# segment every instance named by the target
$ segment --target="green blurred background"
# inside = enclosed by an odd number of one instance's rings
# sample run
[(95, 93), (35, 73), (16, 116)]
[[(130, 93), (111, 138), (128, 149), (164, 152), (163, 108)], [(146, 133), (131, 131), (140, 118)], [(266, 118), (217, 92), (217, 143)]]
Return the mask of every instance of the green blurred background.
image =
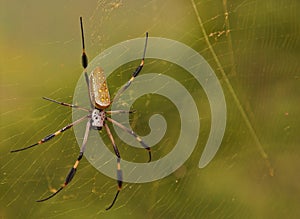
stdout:
[[(157, 1), (135, 0), (47, 1), (15, 1), (1, 0), (0, 27), (1, 118), (0, 175), (0, 218), (114, 218), (118, 217), (131, 218), (299, 218), (300, 188), (300, 151), (299, 147), (300, 111), (299, 101), (300, 91), (299, 79), (300, 75), (300, 22), (299, 18), (300, 2), (296, 0), (239, 0), (235, 1), (191, 0), (175, 0)], [(72, 130), (53, 140), (34, 149), (14, 154), (8, 151), (29, 145), (72, 121), (71, 110), (43, 101), (40, 97), (45, 96), (71, 103), (74, 89), (82, 71), (80, 63), (81, 48), (79, 22), (79, 15), (84, 17), (87, 52), (90, 60), (102, 51), (121, 41), (143, 36), (147, 30), (154, 37), (165, 37), (184, 43), (200, 53), (213, 68), (223, 88), (228, 108), (227, 127), (221, 147), (216, 156), (206, 168), (198, 169), (198, 163), (209, 133), (210, 121), (209, 104), (202, 89), (196, 83), (192, 76), (169, 63), (164, 63), (148, 60), (142, 73), (158, 70), (163, 74), (173, 75), (191, 92), (197, 105), (201, 122), (198, 144), (189, 160), (173, 174), (161, 180), (144, 184), (125, 184), (114, 208), (107, 212), (103, 209), (111, 202), (116, 190), (116, 182), (100, 173), (83, 158), (77, 174), (71, 184), (55, 198), (43, 203), (35, 203), (36, 200), (49, 194), (59, 187), (77, 156), (78, 147)], [(155, 160), (170, 151), (177, 137), (179, 126), (173, 104), (154, 95), (137, 101), (134, 107), (139, 111), (131, 117), (133, 129), (142, 136), (149, 132), (148, 119), (153, 113), (161, 113), (167, 120), (169, 129), (161, 142), (153, 148)], [(129, 64), (115, 72), (108, 80), (111, 94), (128, 79), (137, 62)], [(121, 154), (128, 160), (144, 161), (145, 151), (136, 149), (132, 152), (129, 146), (121, 146)], [(117, 144), (121, 143), (116, 136)]]

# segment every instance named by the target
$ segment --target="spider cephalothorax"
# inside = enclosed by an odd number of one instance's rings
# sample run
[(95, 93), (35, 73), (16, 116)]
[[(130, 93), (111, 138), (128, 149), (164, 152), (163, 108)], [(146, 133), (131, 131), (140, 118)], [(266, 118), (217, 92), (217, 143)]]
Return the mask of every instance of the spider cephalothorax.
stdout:
[(105, 119), (105, 112), (104, 110), (94, 109), (91, 114), (91, 127), (94, 129), (101, 130), (104, 125)]

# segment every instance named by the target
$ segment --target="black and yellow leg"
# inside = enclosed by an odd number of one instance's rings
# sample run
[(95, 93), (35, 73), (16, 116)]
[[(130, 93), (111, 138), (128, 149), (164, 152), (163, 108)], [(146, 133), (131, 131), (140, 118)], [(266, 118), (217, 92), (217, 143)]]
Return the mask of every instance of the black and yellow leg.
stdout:
[(115, 154), (118, 158), (121, 158), (120, 155), (119, 151), (116, 145), (110, 130), (107, 124), (105, 122), (104, 125), (106, 129), (108, 135), (112, 143)]
[(22, 151), (33, 147), (44, 143), (50, 140), (56, 136), (69, 129), (73, 126), (79, 123), (90, 116), (91, 115), (86, 115), (88, 116), (85, 116), (79, 119), (68, 125), (57, 131), (56, 132), (49, 135), (45, 137), (36, 143), (32, 145), (22, 148), (10, 151), (12, 152), (10, 153)]
[(120, 165), (120, 158), (117, 158), (117, 181), (118, 187), (117, 192), (112, 202), (109, 207), (106, 208), (106, 210), (108, 210), (112, 208), (115, 203), (120, 192), (122, 188), (123, 179), (122, 172)]
[(138, 142), (147, 150), (149, 155), (149, 159), (148, 162), (152, 161), (151, 160), (151, 149), (137, 134), (130, 129), (129, 129), (120, 123), (108, 117), (107, 116), (107, 120), (110, 122), (111, 122), (119, 127), (134, 137), (135, 137)]
[(130, 113), (134, 113), (137, 111), (135, 110), (128, 110), (130, 111), (126, 110), (107, 110), (109, 111), (105, 111), (105, 113), (110, 114), (115, 114)]
[(69, 172), (67, 176), (63, 185), (54, 193), (47, 197), (43, 199), (37, 200), (37, 202), (42, 202), (48, 200), (53, 197), (57, 194), (70, 183), (73, 178), (75, 174), (80, 161), (82, 159), (86, 145), (90, 129), (90, 119), (87, 123), (86, 129), (82, 145), (81, 146), (80, 152), (78, 157), (73, 166)]
[(77, 105), (66, 103), (55, 100), (50, 98), (45, 97), (41, 97), (44, 98), (42, 99), (52, 102), (65, 106), (78, 109), (83, 110), (89, 112), (90, 110), (83, 107), (81, 107)]
[[(90, 90), (89, 77), (87, 72), (88, 62), (88, 58), (86, 54), (85, 48), (84, 33), (83, 26), (82, 17), (80, 17), (81, 36), (82, 40), (82, 54), (81, 58), (82, 62), (82, 66), (84, 69), (84, 74), (85, 80), (87, 84), (88, 90)], [(94, 102), (93, 104), (90, 96), (89, 94), (89, 97), (91, 108), (94, 108)]]
[(120, 161), (121, 159), (119, 151), (116, 145), (110, 130), (107, 124), (104, 124), (105, 127), (108, 135), (112, 143), (114, 151), (117, 157), (117, 186), (118, 184), (117, 192), (110, 206), (105, 209), (108, 210), (114, 205), (114, 204), (117, 199), (118, 195), (122, 188), (123, 179), (121, 167)]
[(129, 80), (122, 88), (114, 98), (112, 101), (112, 102), (116, 101), (125, 90), (130, 86), (132, 82), (138, 75), (141, 71), (144, 65), (144, 63), (146, 51), (148, 39), (148, 31), (146, 34), (146, 38), (145, 43), (144, 50), (141, 62), (140, 64), (135, 70), (132, 74), (131, 78)]
[(70, 183), (73, 178), (76, 172), (77, 168), (78, 165), (83, 156), (83, 153), (81, 152), (75, 163), (68, 174), (63, 185), (54, 193), (47, 197), (43, 199), (37, 200), (37, 202), (42, 202), (48, 200), (53, 197), (57, 194), (65, 187)]
[(85, 52), (85, 48), (84, 35), (83, 26), (82, 17), (80, 17), (80, 24), (81, 30), (82, 46), (82, 65), (84, 69), (86, 69), (88, 65), (88, 60), (87, 56)]

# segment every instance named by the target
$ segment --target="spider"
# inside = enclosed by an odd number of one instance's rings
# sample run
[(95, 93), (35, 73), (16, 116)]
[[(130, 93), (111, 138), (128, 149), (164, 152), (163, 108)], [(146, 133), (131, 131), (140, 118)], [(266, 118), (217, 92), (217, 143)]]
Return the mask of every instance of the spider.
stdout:
[[(48, 135), (36, 143), (29, 146), (11, 151), (12, 153), (22, 151), (47, 142), (56, 136), (71, 128), (73, 126), (78, 124), (86, 119), (87, 121), (85, 132), (79, 155), (73, 166), (67, 175), (64, 183), (56, 192), (45, 198), (36, 201), (39, 202), (43, 202), (53, 197), (66, 187), (72, 180), (75, 174), (80, 161), (83, 157), (90, 130), (91, 129), (100, 130), (104, 127), (111, 142), (117, 159), (117, 192), (111, 204), (105, 210), (109, 210), (114, 204), (122, 188), (122, 173), (120, 161), (121, 159), (120, 153), (109, 128), (106, 122), (111, 122), (134, 137), (148, 152), (149, 158), (148, 162), (151, 162), (151, 152), (150, 148), (137, 134), (120, 123), (107, 116), (108, 115), (114, 113), (124, 113), (124, 110), (120, 110), (110, 111), (106, 110), (112, 103), (112, 102), (117, 100), (122, 93), (127, 89), (143, 68), (148, 38), (148, 32), (146, 35), (144, 50), (140, 65), (136, 69), (127, 83), (123, 86), (118, 94), (111, 101), (106, 80), (103, 69), (100, 67), (96, 67), (89, 76), (87, 72), (88, 60), (85, 50), (84, 35), (82, 17), (80, 17), (80, 23), (82, 43), (82, 65), (84, 69), (84, 73), (89, 93), (89, 98), (91, 106), (91, 110), (77, 105), (61, 102), (45, 97), (43, 99), (65, 106), (89, 112), (87, 115), (69, 124), (55, 132)], [(129, 111), (131, 114), (133, 111)]]

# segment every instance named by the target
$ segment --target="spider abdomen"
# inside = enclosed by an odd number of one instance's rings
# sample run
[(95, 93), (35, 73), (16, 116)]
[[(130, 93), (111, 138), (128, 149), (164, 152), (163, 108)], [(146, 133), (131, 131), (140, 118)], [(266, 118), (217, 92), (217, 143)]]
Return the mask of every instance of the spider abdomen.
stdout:
[(104, 109), (110, 106), (110, 95), (109, 93), (105, 75), (103, 69), (99, 67), (96, 67), (91, 74), (89, 78), (90, 89), (89, 92), (91, 99), (91, 100), (95, 106), (95, 108), (102, 109)]

